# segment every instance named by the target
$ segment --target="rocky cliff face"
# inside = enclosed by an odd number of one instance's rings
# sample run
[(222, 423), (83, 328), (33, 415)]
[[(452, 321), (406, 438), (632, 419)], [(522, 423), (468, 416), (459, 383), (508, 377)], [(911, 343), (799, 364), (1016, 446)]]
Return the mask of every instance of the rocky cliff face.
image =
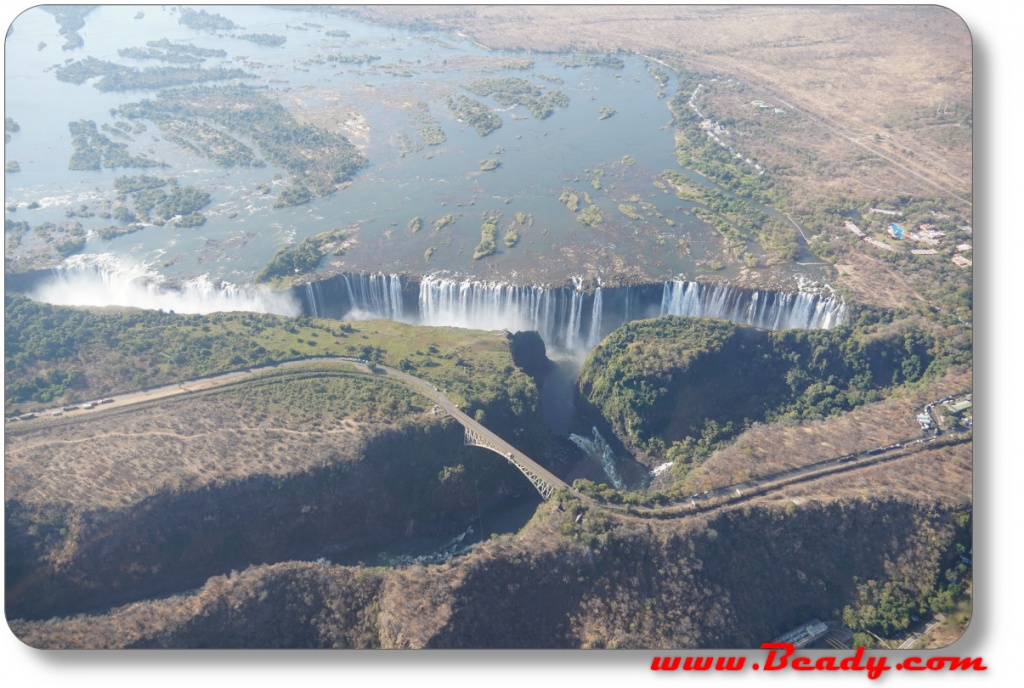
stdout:
[(7, 617), (40, 618), (106, 609), (113, 605), (201, 586), (211, 576), (257, 564), (330, 556), (352, 548), (388, 542), (404, 535), (436, 533), (450, 523), (466, 521), (502, 495), (533, 490), (517, 471), (501, 460), (475, 462), (472, 479), (463, 465), (469, 458), (463, 445), (461, 425), (436, 423), (424, 425), (412, 423), (380, 431), (354, 453), (325, 454), (318, 467), (282, 476), (255, 475), (248, 478), (162, 492), (122, 509), (109, 509), (58, 516), (59, 532), (42, 532), (37, 526), (39, 513), (27, 514), (19, 502), (7, 503)]
[(41, 622), (14, 622), (14, 631), (28, 643), (41, 646), (162, 647), (527, 647), (685, 648), (690, 647), (753, 647), (812, 617), (829, 617), (848, 603), (859, 580), (935, 581), (954, 556), (954, 546), (968, 537), (956, 516), (965, 507), (950, 502), (918, 503), (848, 499), (786, 507), (761, 503), (680, 519), (663, 520), (616, 516), (569, 499), (560, 508), (549, 501), (519, 535), (485, 542), (468, 555), (438, 566), (393, 569), (366, 569), (300, 562), (266, 565), (211, 579), (197, 593), (125, 606), (99, 616)]

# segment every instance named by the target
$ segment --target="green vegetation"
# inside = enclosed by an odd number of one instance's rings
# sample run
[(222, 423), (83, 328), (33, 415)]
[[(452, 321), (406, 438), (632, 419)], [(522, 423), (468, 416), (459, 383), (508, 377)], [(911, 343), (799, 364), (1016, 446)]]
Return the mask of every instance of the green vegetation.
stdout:
[(20, 164), (15, 160), (10, 160), (5, 165), (5, 172), (10, 173), (16, 173), (21, 171)]
[(257, 34), (237, 34), (232, 37), (264, 46), (275, 47), (282, 45), (286, 42), (287, 38), (283, 35), (259, 33)]
[[(154, 222), (161, 225), (173, 218), (176, 227), (195, 227), (205, 223), (206, 217), (199, 212), (209, 204), (211, 199), (209, 194), (195, 186), (178, 187), (176, 182), (146, 175), (118, 177), (115, 181), (116, 198), (122, 204), (114, 207), (112, 216), (123, 223), (133, 225), (133, 229), (111, 227), (99, 232), (101, 238), (108, 239), (142, 229), (135, 223)], [(134, 212), (124, 204), (130, 197)], [(169, 183), (171, 188), (165, 191)]]
[(400, 59), (396, 62), (386, 63), (375, 65), (368, 69), (366, 73), (375, 75), (384, 74), (402, 78), (409, 78), (415, 76), (416, 72), (413, 69), (414, 63)]
[(5, 117), (5, 123), (4, 127), (5, 137), (5, 143), (9, 143), (12, 138), (11, 134), (20, 131), (20, 127), (14, 119), (10, 117)]
[(599, 110), (599, 115), (598, 120), (602, 120), (607, 119), (615, 115), (618, 111), (613, 108), (609, 107), (601, 107)]
[(422, 36), (419, 37), (421, 41), (435, 45), (446, 49), (457, 50), (457, 46), (434, 36)]
[(92, 85), (99, 90), (105, 92), (164, 88), (232, 79), (255, 78), (255, 76), (240, 69), (185, 67), (150, 67), (139, 69), (96, 59), (90, 56), (82, 60), (61, 65), (54, 71), (59, 80), (80, 85), (90, 78), (101, 77)]
[(771, 175), (763, 174), (711, 139), (703, 129), (701, 117), (687, 105), (690, 97), (702, 81), (707, 82), (710, 77), (680, 70), (678, 92), (669, 102), (677, 131), (676, 142), (676, 153), (680, 166), (697, 171), (725, 189), (746, 198), (768, 205), (781, 206), (787, 199), (787, 193), (777, 186)]
[[(27, 221), (17, 222), (5, 218), (5, 246), (8, 252), (19, 248), (19, 270), (50, 267), (60, 260), (81, 250), (86, 244), (86, 234), (80, 222), (76, 221), (65, 222), (58, 225), (51, 222), (44, 222), (32, 228)], [(5, 259), (5, 266), (9, 272), (12, 266), (12, 258), (8, 255)]]
[[(130, 119), (149, 119), (171, 134), (180, 133), (183, 122), (189, 122), (189, 133), (196, 132), (205, 119), (224, 128), (233, 136), (252, 140), (270, 163), (287, 169), (292, 175), (291, 183), (278, 198), (277, 205), (298, 205), (316, 197), (330, 194), (341, 184), (350, 180), (368, 161), (345, 137), (311, 125), (298, 123), (283, 106), (257, 91), (240, 86), (222, 88), (199, 87), (161, 92), (158, 98), (120, 106), (118, 113)], [(220, 165), (243, 164), (257, 164), (248, 147), (227, 148), (219, 138), (216, 143), (206, 140), (214, 160)]]
[(515, 246), (519, 239), (518, 232), (514, 226), (509, 226), (506, 230), (506, 232), (503, 238), (503, 242), (507, 248), (511, 248)]
[(233, 167), (249, 167), (260, 168), (266, 166), (266, 162), (257, 156), (251, 147), (231, 135), (212, 126), (205, 121), (197, 119), (186, 119), (182, 120), (168, 120), (160, 124), (165, 139), (212, 161), (219, 166), (228, 168)]
[(278, 250), (268, 264), (255, 277), (256, 283), (268, 281), (275, 277), (288, 277), (307, 274), (315, 271), (322, 258), (329, 253), (333, 252), (337, 255), (343, 252), (343, 244), (350, 236), (350, 232), (342, 229), (334, 229), (305, 238), (297, 247), (284, 247)]
[(495, 158), (490, 159), (486, 159), (479, 162), (479, 167), (481, 171), (490, 171), (496, 169), (500, 166), (500, 161)]
[(864, 312), (853, 326), (824, 330), (765, 332), (722, 321), (676, 317), (630, 323), (611, 334), (589, 355), (578, 380), (581, 396), (605, 418), (626, 443), (651, 455), (675, 462), (674, 477), (679, 481), (719, 443), (729, 439), (751, 422), (817, 419), (844, 412), (868, 402), (879, 401), (889, 388), (940, 375), (951, 362), (965, 362), (971, 354), (906, 322), (893, 322), (891, 314)]
[(365, 64), (382, 59), (380, 56), (368, 54), (338, 55), (332, 53), (325, 58), (327, 62), (334, 62), (342, 64)]
[(522, 79), (509, 77), (510, 78), (482, 78), (463, 85), (467, 90), (481, 97), (492, 96), (496, 102), (505, 107), (521, 105), (527, 108), (536, 119), (544, 119), (553, 114), (555, 106), (566, 108), (569, 103), (568, 97), (560, 91), (545, 92), (543, 88), (537, 87)]
[(412, 233), (417, 233), (422, 228), (423, 222), (422, 218), (417, 216), (410, 220), (407, 225)]
[(72, 402), (230, 371), (317, 356), (357, 357), (405, 370), (440, 387), (460, 408), (471, 415), (483, 408), (492, 427), (507, 428), (508, 439), (528, 452), (544, 443), (545, 430), (539, 416), (537, 392), (530, 378), (514, 365), (507, 340), (489, 333), (443, 328), (419, 328), (385, 320), (355, 324), (250, 313), (220, 313), (207, 316), (131, 309), (97, 312), (38, 303), (20, 295), (7, 295), (5, 301), (5, 393), (9, 414), (13, 406)]
[[(957, 513), (954, 545), (933, 555), (941, 564), (944, 559), (947, 566), (944, 576), (935, 575), (922, 579), (898, 570), (887, 580), (856, 580), (856, 596), (852, 603), (844, 607), (842, 617), (844, 625), (869, 639), (872, 634), (890, 638), (903, 635), (912, 624), (912, 617), (919, 615), (945, 615), (954, 612), (964, 598), (965, 592), (971, 583), (970, 567), (958, 559), (970, 547), (971, 529), (967, 527), (971, 519), (970, 512)], [(934, 544), (928, 549), (937, 549)]]
[(424, 253), (424, 262), (428, 263), (433, 255), (437, 250), (435, 246), (431, 246), (426, 249)]
[(535, 64), (535, 60), (528, 58), (510, 58), (503, 60), (500, 64), (500, 68), (503, 69), (528, 70), (533, 68)]
[(447, 214), (434, 222), (434, 227), (435, 231), (439, 231), (451, 225), (455, 222), (455, 218), (452, 214)]
[(589, 67), (608, 67), (616, 69), (623, 69), (625, 65), (622, 59), (611, 55), (583, 54), (578, 54), (569, 59), (559, 60), (555, 62), (564, 67), (572, 68)]
[(486, 216), (486, 218), (481, 228), (481, 241), (474, 250), (473, 259), (476, 260), (489, 256), (496, 252), (497, 248), (495, 239), (498, 231), (498, 228), (496, 223), (499, 215)]
[(39, 8), (53, 15), (59, 27), (59, 32), (65, 39), (62, 50), (71, 50), (84, 46), (84, 40), (77, 31), (85, 26), (85, 17), (96, 8), (96, 6), (82, 5), (43, 5)]
[(646, 65), (648, 71), (651, 75), (658, 82), (660, 89), (658, 93), (658, 98), (663, 98), (665, 95), (665, 88), (667, 87), (670, 77), (668, 72), (657, 64), (648, 61)]
[(459, 94), (448, 97), (447, 104), (449, 109), (456, 118), (474, 127), (480, 136), (484, 136), (501, 127), (503, 120), (484, 104)]
[(577, 212), (579, 207), (579, 196), (567, 188), (562, 193), (559, 198), (559, 202), (565, 204), (572, 214)]
[(145, 229), (145, 225), (138, 223), (131, 223), (131, 224), (120, 226), (113, 225), (96, 230), (97, 236), (104, 240), (111, 240), (121, 236), (131, 234)]
[(702, 185), (677, 172), (666, 170), (661, 176), (676, 188), (678, 198), (704, 205), (693, 210), (694, 216), (706, 222), (716, 229), (734, 250), (744, 249), (750, 241), (756, 241), (767, 254), (769, 264), (783, 263), (793, 261), (801, 254), (797, 230), (793, 225), (753, 207), (743, 198), (723, 192), (719, 189)]
[(223, 58), (227, 56), (227, 52), (220, 49), (203, 48), (189, 44), (172, 43), (169, 39), (163, 39), (147, 41), (145, 48), (124, 48), (118, 50), (118, 55), (122, 57), (142, 60), (151, 59), (169, 63), (188, 64), (198, 64), (209, 58)]
[(95, 122), (90, 120), (80, 120), (76, 122), (69, 122), (68, 127), (72, 137), (73, 152), (69, 162), (68, 170), (98, 170), (102, 168), (137, 168), (168, 167), (165, 163), (152, 160), (143, 156), (133, 156), (128, 153), (128, 146), (123, 143), (116, 143), (98, 131)]
[(229, 30), (237, 28), (234, 22), (219, 14), (213, 13), (208, 13), (205, 9), (196, 10), (186, 7), (179, 7), (179, 23), (193, 29), (209, 31)]
[(643, 215), (636, 211), (636, 209), (634, 206), (627, 204), (619, 204), (618, 208), (621, 213), (634, 220), (643, 220)]
[(603, 220), (603, 216), (598, 207), (593, 204), (589, 204), (585, 207), (576, 215), (576, 221), (585, 226), (594, 226), (601, 223)]

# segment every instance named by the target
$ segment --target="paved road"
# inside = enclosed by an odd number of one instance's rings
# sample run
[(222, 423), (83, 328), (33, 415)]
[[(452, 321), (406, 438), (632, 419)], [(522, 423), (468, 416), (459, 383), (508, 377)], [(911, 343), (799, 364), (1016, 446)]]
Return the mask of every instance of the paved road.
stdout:
[[(387, 377), (430, 399), (465, 427), (476, 433), (505, 458), (526, 467), (555, 489), (572, 487), (460, 410), (443, 392), (429, 382), (404, 372), (384, 366), (376, 366), (372, 369), (360, 359), (322, 357), (291, 361), (274, 365), (234, 372), (112, 397), (110, 403), (100, 404), (93, 409), (72, 412), (76, 414), (97, 414), (109, 409), (119, 409), (136, 404), (210, 389), (240, 381), (263, 372), (302, 367), (311, 363), (344, 364), (368, 376)], [(756, 494), (792, 483), (823, 477), (844, 469), (868, 466), (903, 455), (908, 451), (937, 441), (939, 437), (932, 435), (898, 442), (885, 446), (820, 461), (741, 483), (721, 487), (692, 495), (685, 500), (660, 507), (639, 508), (639, 512), (690, 506), (693, 510), (720, 506), (752, 494)], [(937, 404), (966, 397), (968, 393), (959, 393), (934, 401), (917, 410), (927, 412), (937, 424), (933, 411)], [(37, 413), (36, 418), (22, 422), (26, 428), (36, 427), (61, 410), (57, 408)], [(952, 435), (944, 441), (964, 441), (968, 434)], [(610, 504), (602, 504), (613, 511), (625, 511), (628, 507)]]
[(387, 377), (430, 399), (466, 428), (470, 429), (489, 444), (507, 460), (526, 467), (555, 489), (570, 488), (568, 484), (456, 407), (454, 403), (439, 389), (426, 381), (402, 371), (379, 365), (372, 367), (359, 359), (321, 357), (306, 359), (223, 374), (110, 397), (107, 403), (95, 402), (92, 409), (78, 408), (74, 411), (64, 411), (59, 407), (37, 412), (35, 418), (23, 422), (25, 427), (37, 427), (58, 416), (74, 414), (76, 418), (84, 418), (103, 413), (108, 410), (121, 409), (134, 405), (210, 389), (241, 381), (261, 373), (301, 367), (310, 364), (344, 365), (370, 377)]
[(400, 371), (379, 365), (377, 370), (400, 381), (407, 386), (435, 401), (441, 409), (442, 408), (466, 428), (472, 429), (478, 436), (484, 439), (504, 457), (527, 466), (536, 475), (556, 489), (570, 488), (569, 485), (469, 416), (457, 408), (440, 390), (424, 380)]

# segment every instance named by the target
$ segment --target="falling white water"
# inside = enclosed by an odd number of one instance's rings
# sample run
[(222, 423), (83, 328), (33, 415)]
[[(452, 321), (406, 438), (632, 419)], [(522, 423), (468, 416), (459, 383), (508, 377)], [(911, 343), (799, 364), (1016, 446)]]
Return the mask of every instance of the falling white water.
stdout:
[(345, 314), (344, 319), (357, 320), (383, 318), (398, 321), (406, 321), (403, 302), (401, 276), (393, 274), (389, 275), (378, 273), (376, 274), (353, 275), (347, 274), (343, 275), (343, 281), (349, 297), (350, 310)]
[(325, 312), (324, 307), (324, 302), (320, 283), (316, 281), (306, 283), (307, 298), (313, 317), (322, 317)]
[(586, 348), (589, 350), (595, 348), (601, 340), (602, 311), (603, 307), (601, 287), (599, 285), (595, 292), (592, 311), (590, 330)]
[(600, 434), (598, 429), (594, 426), (592, 439), (576, 434), (571, 434), (569, 439), (589, 457), (600, 463), (605, 474), (616, 490), (623, 490), (627, 487), (617, 468), (613, 450)]
[(147, 264), (125, 264), (111, 254), (82, 254), (71, 257), (49, 277), (33, 288), (29, 295), (36, 300), (57, 305), (80, 306), (120, 306), (198, 314), (233, 311), (243, 311), (293, 316), (302, 314), (301, 303), (289, 292), (275, 292), (263, 287), (242, 287), (226, 282), (213, 283), (205, 274), (178, 286), (166, 286), (161, 277)]
[(726, 319), (738, 323), (771, 330), (798, 329), (828, 329), (844, 323), (846, 310), (845, 303), (839, 298), (804, 292), (788, 293), (769, 291), (749, 291), (725, 285), (681, 281), (665, 282), (660, 314), (716, 318)]

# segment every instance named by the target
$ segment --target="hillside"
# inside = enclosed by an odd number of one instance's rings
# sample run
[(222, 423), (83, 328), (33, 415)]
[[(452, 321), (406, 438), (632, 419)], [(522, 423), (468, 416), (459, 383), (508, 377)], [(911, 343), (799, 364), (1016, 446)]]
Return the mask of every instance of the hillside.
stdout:
[[(15, 632), (30, 644), (51, 647), (420, 647), (625, 648), (752, 647), (811, 617), (832, 618), (858, 596), (858, 581), (876, 581), (927, 608), (944, 571), (956, 560), (957, 544), (969, 547), (969, 508), (956, 496), (964, 487), (962, 478), (933, 501), (919, 503), (893, 498), (877, 501), (846, 497), (774, 506), (762, 502), (686, 519), (643, 521), (590, 510), (571, 498), (544, 506), (521, 534), (492, 539), (468, 555), (437, 566), (390, 569), (365, 569), (301, 562), (259, 566), (210, 579), (198, 592), (130, 605), (99, 615), (12, 624)], [(874, 535), (883, 523), (891, 536), (879, 541)]]
[(629, 323), (610, 335), (588, 357), (578, 378), (578, 397), (595, 421), (608, 424), (622, 441), (652, 464), (675, 460), (674, 477), (681, 479), (720, 443), (730, 440), (751, 423), (819, 419), (849, 411), (866, 403), (879, 401), (895, 387), (938, 375), (953, 359), (963, 359), (963, 353), (938, 343), (930, 331), (917, 328), (913, 321), (886, 322), (865, 316), (852, 326), (830, 330), (769, 332), (713, 320), (673, 317)]

